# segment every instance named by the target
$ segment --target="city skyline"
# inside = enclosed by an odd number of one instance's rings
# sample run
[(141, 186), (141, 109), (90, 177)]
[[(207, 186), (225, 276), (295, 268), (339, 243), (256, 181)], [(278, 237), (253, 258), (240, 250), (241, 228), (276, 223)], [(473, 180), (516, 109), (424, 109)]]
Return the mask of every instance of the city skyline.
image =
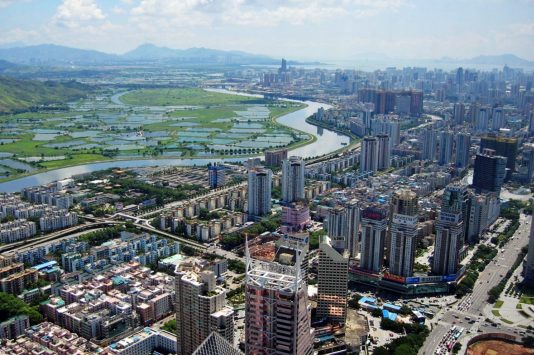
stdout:
[(476, 1), (457, 1), (453, 3), (424, 2), (419, 0), (380, 0), (308, 1), (294, 0), (289, 2), (275, 1), (268, 4), (242, 0), (214, 1), (193, 0), (189, 1), (127, 0), (105, 2), (100, 0), (18, 1), (2, 0), (0, 4), (0, 30), (3, 34), (0, 47), (4, 47), (51, 43), (78, 48), (91, 49), (118, 54), (127, 52), (145, 43), (174, 48), (204, 47), (225, 50), (236, 50), (302, 61), (321, 61), (342, 66), (343, 61), (365, 67), (366, 62), (379, 62), (385, 65), (401, 64), (411, 59), (421, 61), (447, 58), (466, 59), (482, 55), (498, 55), (510, 53), (530, 61), (534, 60), (534, 24), (531, 19), (534, 8), (534, 1), (526, 0), (513, 3), (497, 0), (489, 2)]

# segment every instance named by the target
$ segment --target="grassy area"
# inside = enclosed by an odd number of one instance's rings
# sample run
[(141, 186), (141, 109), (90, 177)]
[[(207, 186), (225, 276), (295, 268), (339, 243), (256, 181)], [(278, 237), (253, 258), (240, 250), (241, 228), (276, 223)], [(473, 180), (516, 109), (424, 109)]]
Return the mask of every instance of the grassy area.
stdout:
[(522, 305), (523, 304), (519, 303), (516, 305), (516, 309), (522, 309)]
[(492, 314), (498, 317), (501, 317), (499, 310), (494, 309), (493, 311), (492, 309)]
[(530, 305), (534, 305), (534, 297), (525, 296), (521, 296), (520, 301), (520, 303), (528, 304)]
[(512, 324), (515, 323), (504, 318), (500, 318), (501, 321), (507, 324)]
[(499, 300), (495, 303), (495, 307), (493, 307), (497, 309), (501, 308), (504, 302), (505, 301)]
[(255, 103), (266, 102), (258, 98), (239, 95), (233, 95), (206, 91), (199, 88), (171, 88), (169, 89), (144, 89), (131, 92), (124, 95), (119, 99), (124, 103), (132, 105), (161, 106), (174, 106), (223, 105), (247, 103)]

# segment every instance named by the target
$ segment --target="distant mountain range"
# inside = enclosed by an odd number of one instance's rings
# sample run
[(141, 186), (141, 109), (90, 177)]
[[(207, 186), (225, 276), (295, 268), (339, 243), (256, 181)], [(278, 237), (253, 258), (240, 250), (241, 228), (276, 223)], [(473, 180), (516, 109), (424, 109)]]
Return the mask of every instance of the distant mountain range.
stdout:
[(0, 59), (18, 64), (31, 65), (103, 65), (131, 64), (138, 62), (153, 62), (201, 64), (278, 64), (281, 60), (262, 55), (258, 55), (237, 51), (224, 51), (205, 48), (173, 49), (166, 47), (159, 47), (152, 44), (144, 44), (131, 51), (121, 55), (110, 54), (93, 50), (85, 50), (50, 44), (0, 49)]
[(525, 67), (534, 66), (534, 61), (531, 61), (524, 59), (512, 54), (503, 54), (501, 55), (484, 55), (478, 56), (468, 59), (453, 59), (448, 57), (437, 60), (437, 62), (450, 63), (455, 63), (467, 65), (493, 65), (502, 66), (507, 65), (511, 67)]

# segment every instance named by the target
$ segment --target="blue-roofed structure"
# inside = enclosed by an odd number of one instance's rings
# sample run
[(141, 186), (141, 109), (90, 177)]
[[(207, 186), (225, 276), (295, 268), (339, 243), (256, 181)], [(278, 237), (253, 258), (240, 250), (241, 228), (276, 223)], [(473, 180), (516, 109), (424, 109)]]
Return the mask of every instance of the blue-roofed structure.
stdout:
[(388, 303), (384, 303), (383, 306), (383, 308), (393, 312), (400, 312), (401, 306), (399, 306), (392, 304)]
[(53, 261), (44, 262), (44, 263), (33, 266), (32, 268), (37, 270), (40, 271), (44, 269), (50, 268), (55, 266), (57, 265), (57, 261), (53, 260)]
[(397, 313), (391, 312), (385, 309), (383, 309), (382, 312), (383, 318), (384, 318), (388, 319), (392, 321), (396, 321), (397, 317)]

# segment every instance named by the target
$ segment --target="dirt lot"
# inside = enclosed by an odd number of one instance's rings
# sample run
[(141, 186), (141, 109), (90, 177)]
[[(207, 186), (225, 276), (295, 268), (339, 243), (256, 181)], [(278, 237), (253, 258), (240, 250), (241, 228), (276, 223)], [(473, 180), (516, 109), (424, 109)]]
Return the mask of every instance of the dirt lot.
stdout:
[(472, 355), (534, 355), (534, 349), (526, 348), (520, 345), (508, 343), (503, 341), (495, 340), (490, 340), (486, 341), (481, 341), (471, 345), (468, 349), (467, 354)]

